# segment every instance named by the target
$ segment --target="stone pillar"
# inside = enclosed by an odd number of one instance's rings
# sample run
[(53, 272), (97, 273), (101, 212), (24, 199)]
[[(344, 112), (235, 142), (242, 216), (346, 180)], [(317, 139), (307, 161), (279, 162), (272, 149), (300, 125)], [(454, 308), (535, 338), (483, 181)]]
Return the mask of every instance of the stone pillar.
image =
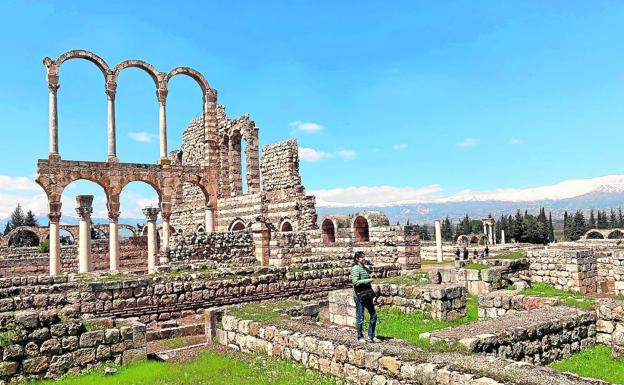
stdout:
[(496, 232), (495, 225), (493, 224), (491, 224), (490, 227), (491, 243), (492, 245), (496, 245)]
[(207, 205), (205, 209), (205, 229), (206, 233), (210, 233), (214, 232), (214, 211), (212, 207), (208, 205)]
[(441, 226), (440, 221), (435, 221), (435, 229), (436, 249), (436, 253), (438, 263), (443, 261), (442, 247)]
[(230, 170), (229, 174), (230, 182), (230, 196), (240, 196), (242, 193), (242, 178), (241, 155), (241, 134), (230, 136), (229, 162)]
[(501, 244), (506, 244), (505, 233), (505, 231), (503, 230), (501, 230)]
[(224, 135), (221, 141), (219, 148), (220, 171), (219, 178), (220, 198), (230, 198), (230, 182), (229, 175), (230, 171), (229, 167), (229, 137), (226, 135)]
[(163, 221), (162, 228), (161, 249), (161, 250), (165, 251), (169, 246), (170, 230), (170, 218), (171, 214), (169, 213), (165, 213), (163, 210), (162, 215)]
[(91, 215), (93, 210), (92, 205), (93, 199), (93, 195), (79, 195), (75, 198), (78, 205), (76, 211), (79, 217), (79, 246), (78, 267), (79, 273), (87, 273), (91, 271), (91, 263), (90, 259), (91, 253)]
[(247, 191), (251, 194), (256, 193), (260, 190), (260, 176), (259, 153), (258, 130), (251, 121), (251, 126), (247, 137), (246, 138), (246, 152), (245, 156), (246, 160), (246, 181), (248, 189)]
[(60, 238), (59, 229), (60, 217), (61, 217), (60, 213), (49, 213), (49, 226), (50, 230), (49, 243), (49, 270), (50, 276), (54, 276), (58, 275), (61, 271), (61, 266), (60, 259), (61, 255), (60, 250)]
[(166, 100), (168, 92), (167, 88), (160, 86), (157, 91), (157, 95), (159, 104), (159, 126), (160, 148), (160, 158), (157, 164), (170, 164), (167, 154), (167, 133), (166, 110)]
[(48, 77), (49, 99), (49, 158), (53, 158), (60, 159), (58, 147), (58, 123), (57, 100), (57, 91), (59, 87), (58, 81), (58, 77), (56, 77), (56, 83), (50, 80), (50, 76)]
[(146, 208), (142, 210), (145, 215), (147, 220), (148, 254), (148, 273), (155, 273), (156, 263), (157, 239), (156, 236), (156, 222), (158, 214), (160, 210), (159, 208)]
[(116, 84), (112, 81), (107, 81), (106, 90), (107, 97), (108, 119), (108, 153), (107, 162), (117, 162), (118, 160), (116, 153), (116, 135), (115, 112), (115, 104)]
[(109, 212), (109, 267), (110, 271), (119, 271), (119, 259), (120, 255), (119, 244), (119, 239), (118, 224), (119, 212)]

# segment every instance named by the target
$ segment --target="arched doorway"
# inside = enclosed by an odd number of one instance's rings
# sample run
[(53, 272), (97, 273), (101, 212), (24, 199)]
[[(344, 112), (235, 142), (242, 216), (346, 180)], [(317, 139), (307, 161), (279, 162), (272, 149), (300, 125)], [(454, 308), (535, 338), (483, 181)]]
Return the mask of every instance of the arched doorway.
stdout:
[(359, 216), (354, 219), (355, 242), (369, 242), (369, 226), (368, 222), (366, 218), (362, 216)]
[(335, 243), (335, 226), (332, 220), (328, 218), (326, 218), (323, 222), (321, 227), (322, 229), (322, 240), (324, 244)]

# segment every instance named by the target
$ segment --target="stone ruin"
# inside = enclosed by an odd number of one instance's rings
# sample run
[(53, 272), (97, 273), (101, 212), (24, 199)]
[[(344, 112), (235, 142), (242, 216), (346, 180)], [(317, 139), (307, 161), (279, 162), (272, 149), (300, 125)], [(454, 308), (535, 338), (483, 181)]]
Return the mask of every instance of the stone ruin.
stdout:
[[(611, 346), (615, 355), (624, 355), (624, 304), (613, 296), (624, 293), (624, 252), (609, 245), (564, 244), (549, 248), (492, 244), (492, 253), (519, 247), (527, 256), (519, 260), (485, 259), (486, 269), (474, 270), (462, 265), (428, 268), (425, 285), (412, 285), (399, 280), (421, 268), (421, 243), (413, 226), (391, 226), (385, 214), (374, 212), (317, 217), (314, 197), (307, 195), (300, 176), (297, 141), (289, 140), (259, 148), (259, 130), (247, 114), (232, 120), (217, 102), (217, 94), (200, 72), (184, 66), (163, 73), (144, 61), (126, 60), (111, 68), (103, 59), (87, 51), (70, 51), (54, 59), (44, 58), (49, 89), (50, 147), (48, 159), (38, 160), (37, 179), (49, 198), (49, 228), (20, 228), (0, 240), (0, 384), (73, 373), (106, 362), (126, 363), (146, 358), (149, 342), (181, 336), (199, 336), (242, 351), (260, 352), (298, 362), (309, 368), (358, 384), (516, 384), (602, 384), (542, 366), (598, 342)], [(414, 346), (398, 339), (357, 347), (353, 335), (354, 309), (350, 277), (351, 257), (355, 251), (364, 251), (372, 262), (377, 305), (427, 313), (435, 320), (453, 320), (467, 315), (467, 295), (478, 295), (478, 322), (421, 335), (432, 342), (458, 341), (465, 353), (414, 352)], [(57, 95), (61, 63), (73, 59), (85, 59), (95, 64), (104, 74), (108, 109), (108, 156), (104, 162), (63, 160), (58, 148)], [(116, 151), (115, 96), (118, 73), (128, 67), (141, 68), (153, 78), (159, 105), (160, 151), (156, 164), (122, 163)], [(185, 128), (181, 149), (167, 151), (166, 101), (168, 80), (175, 75), (190, 75), (203, 91), (202, 114)], [(129, 182), (142, 181), (157, 189), (159, 207), (145, 207), (146, 225), (141, 232), (131, 227), (132, 237), (120, 239), (119, 195)], [(106, 193), (109, 225), (91, 224), (92, 196), (77, 196), (79, 226), (61, 225), (61, 195), (67, 185), (81, 178), (101, 185)], [(296, 320), (280, 327), (238, 318), (228, 313), (230, 305), (297, 298), (305, 304), (288, 312)], [(551, 298), (529, 297), (519, 292), (533, 282), (544, 282), (561, 289), (612, 297), (598, 300), (596, 309), (580, 310), (567, 307)], [(11, 237), (19, 231), (31, 231), (40, 239), (50, 238), (50, 253), (39, 254), (32, 248), (11, 248)], [(69, 231), (77, 245), (60, 246), (60, 230)], [(321, 306), (327, 306), (327, 319), (333, 326), (321, 324)], [(494, 228), (481, 236), (492, 243)], [(101, 239), (91, 239), (92, 228), (103, 234)], [(431, 250), (441, 256), (441, 244)]]

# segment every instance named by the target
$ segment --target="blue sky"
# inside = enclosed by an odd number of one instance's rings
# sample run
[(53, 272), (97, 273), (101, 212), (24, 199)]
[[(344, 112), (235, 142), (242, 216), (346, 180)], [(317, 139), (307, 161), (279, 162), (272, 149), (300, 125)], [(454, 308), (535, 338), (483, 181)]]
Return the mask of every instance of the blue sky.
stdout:
[[(10, 187), (21, 175), (32, 179), (37, 159), (48, 156), (48, 107), (43, 56), (55, 57), (70, 49), (87, 49), (101, 56), (112, 66), (125, 59), (144, 59), (163, 72), (177, 66), (192, 66), (204, 74), (232, 117), (248, 112), (260, 128), (261, 146), (295, 136), (303, 149), (302, 176), (308, 191), (351, 186), (389, 186), (428, 190), (436, 194), (449, 195), (468, 189), (477, 191), (545, 185), (568, 179), (621, 173), (621, 137), (624, 119), (624, 2), (615, 1), (543, 1), (335, 2), (313, 1), (143, 2), (139, 1), (71, 2), (2, 1), (0, 5), (1, 24), (0, 99), (1, 160), (0, 175), (8, 177), (0, 188), (0, 197), (12, 204), (15, 197), (41, 195), (36, 189)], [(102, 75), (89, 61), (73, 60), (62, 64), (59, 97), (60, 155), (65, 159), (103, 160), (106, 156), (106, 100)], [(158, 140), (136, 141), (137, 133), (158, 134), (157, 104), (152, 80), (140, 70), (130, 69), (120, 75), (116, 102), (119, 158), (128, 162), (154, 162), (158, 156)], [(171, 81), (167, 105), (169, 150), (179, 147), (183, 129), (201, 110), (201, 92), (192, 80), (182, 77)], [(129, 206), (153, 193), (138, 185), (127, 190)], [(78, 184), (70, 194), (99, 192), (86, 182)]]

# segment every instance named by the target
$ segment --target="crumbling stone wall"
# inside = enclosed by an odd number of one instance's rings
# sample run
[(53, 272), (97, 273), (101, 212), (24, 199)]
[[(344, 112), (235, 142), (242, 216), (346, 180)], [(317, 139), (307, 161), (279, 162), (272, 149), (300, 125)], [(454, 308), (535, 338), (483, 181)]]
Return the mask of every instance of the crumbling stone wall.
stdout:
[(535, 251), (529, 252), (530, 268), (530, 274), (533, 282), (543, 282), (551, 285), (559, 289), (576, 291), (584, 294), (597, 292), (596, 278), (597, 272), (597, 260), (593, 250), (571, 250), (549, 249), (547, 250)]
[[(20, 277), (0, 279), (0, 311), (35, 310), (57, 309), (69, 314), (128, 318), (138, 316), (143, 323), (158, 320), (165, 320), (191, 314), (209, 307), (282, 298), (314, 298), (331, 290), (342, 289), (351, 286), (349, 269), (332, 267), (325, 269), (291, 272), (284, 268), (247, 267), (204, 272), (200, 271), (132, 278), (108, 281), (98, 281), (78, 276), (34, 277)], [(379, 278), (400, 275), (400, 267), (390, 265), (372, 268), (373, 276)]]
[(178, 261), (183, 260), (187, 261), (206, 260), (217, 262), (228, 262), (235, 266), (246, 266), (255, 264), (256, 260), (254, 252), (255, 250), (252, 235), (245, 230), (240, 232), (210, 233), (199, 232), (186, 235), (179, 235), (176, 237), (175, 246), (165, 253), (166, 257), (171, 261)]
[[(28, 248), (13, 248), (12, 254), (4, 255), (0, 258), (0, 277), (24, 276), (45, 274), (49, 273), (49, 253), (39, 253), (36, 247)], [(136, 237), (124, 238), (119, 241), (120, 249), (120, 269), (127, 271), (147, 271), (147, 236), (138, 236)], [(109, 269), (109, 240), (91, 240), (91, 258), (95, 271), (105, 271)], [(61, 271), (66, 272), (78, 272), (78, 253), (76, 245), (61, 246)]]
[(541, 297), (529, 296), (518, 294), (519, 291), (513, 290), (498, 290), (485, 294), (479, 295), (478, 300), (478, 311), (479, 319), (485, 319), (498, 318), (510, 312), (531, 310), (548, 306), (554, 306), (560, 303), (559, 298), (551, 297)]
[(462, 268), (436, 268), (429, 271), (430, 282), (434, 283), (459, 284), (465, 287), (470, 294), (482, 294), (501, 289), (512, 282), (523, 280), (528, 276), (528, 263), (526, 259), (521, 259), (517, 260), (498, 260), (487, 261), (493, 266), (487, 269), (481, 270)]
[[(375, 303), (379, 306), (394, 306), (408, 313), (418, 310), (430, 313), (433, 319), (444, 320), (451, 320), (464, 316), (466, 312), (466, 289), (460, 286), (440, 285), (429, 285), (417, 286), (386, 284), (376, 284), (372, 286), (376, 294)], [(329, 312), (330, 322), (338, 325), (356, 327), (356, 308), (353, 289), (334, 291), (329, 294)]]
[(0, 331), (7, 340), (0, 348), (0, 353), (3, 359), (0, 363), (0, 380), (8, 382), (18, 382), (30, 379), (55, 378), (67, 373), (76, 373), (81, 370), (103, 362), (113, 362), (117, 364), (125, 364), (146, 359), (146, 329), (143, 324), (121, 320), (105, 319), (94, 319), (86, 321), (78, 318), (61, 317), (55, 310), (37, 312), (31, 311), (12, 313), (0, 313)]
[(543, 365), (565, 358), (596, 343), (596, 313), (562, 306), (552, 307), (548, 306), (531, 311), (509, 313), (498, 319), (487, 319), (474, 324), (467, 324), (454, 328), (435, 331), (428, 334), (432, 342), (457, 340), (471, 351), (485, 354)]

